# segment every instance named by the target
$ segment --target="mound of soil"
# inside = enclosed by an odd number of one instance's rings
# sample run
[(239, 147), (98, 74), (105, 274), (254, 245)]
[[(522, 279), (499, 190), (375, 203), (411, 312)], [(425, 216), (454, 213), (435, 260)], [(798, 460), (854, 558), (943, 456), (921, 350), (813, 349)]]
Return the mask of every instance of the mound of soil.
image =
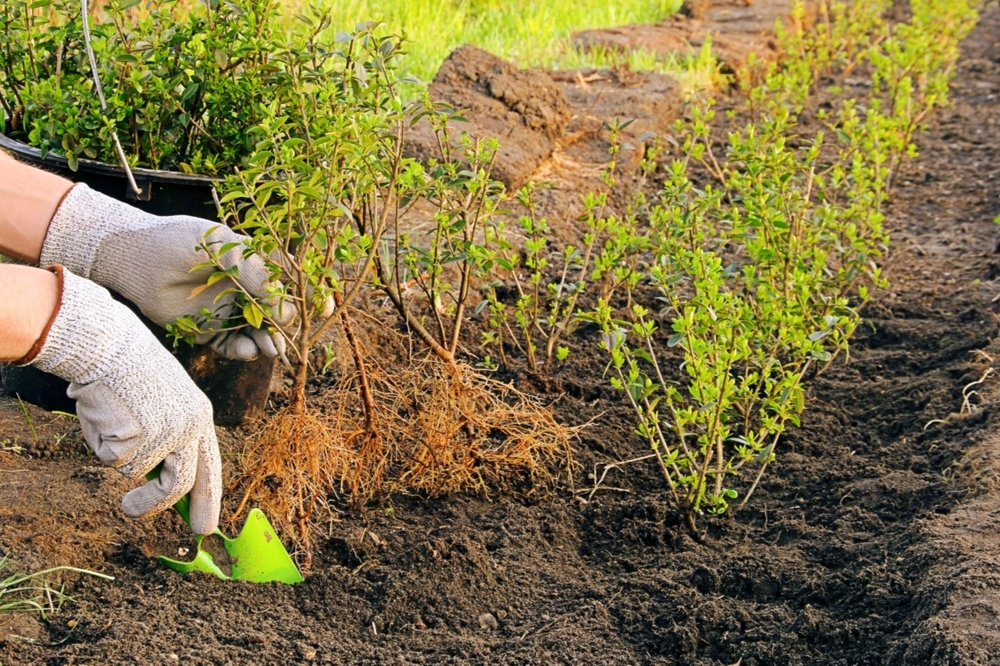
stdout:
[[(712, 50), (726, 73), (737, 73), (744, 66), (750, 53), (767, 60), (775, 60), (778, 55), (774, 31), (777, 20), (791, 26), (795, 0), (711, 0), (686, 0), (681, 12), (653, 25), (635, 24), (616, 28), (587, 30), (575, 34), (572, 42), (581, 49), (600, 48), (613, 51), (646, 50), (669, 56), (675, 54), (697, 57), (706, 39), (711, 39)], [(803, 22), (807, 28), (815, 21), (818, 1), (807, 0), (802, 3), (804, 11)]]
[[(519, 377), (523, 387), (555, 397), (559, 417), (576, 424), (599, 416), (577, 445), (581, 468), (576, 488), (528, 498), (399, 498), (365, 512), (332, 513), (309, 579), (296, 587), (226, 583), (204, 576), (181, 577), (159, 567), (152, 556), (190, 545), (189, 533), (169, 514), (141, 522), (124, 522), (115, 504), (127, 485), (107, 469), (91, 467), (69, 422), (31, 411), (36, 433), (31, 434), (16, 404), (0, 403), (0, 450), (21, 443), (29, 451), (0, 453), (0, 551), (30, 569), (73, 563), (112, 573), (117, 580), (68, 579), (73, 603), (46, 623), (0, 624), (0, 660), (4, 664), (137, 663), (522, 664), (526, 663), (751, 665), (1000, 664), (1000, 452), (1000, 345), (997, 341), (1000, 279), (995, 219), (1000, 209), (1000, 8), (992, 6), (963, 47), (951, 108), (939, 114), (919, 140), (921, 155), (902, 172), (888, 215), (894, 238), (886, 272), (893, 286), (871, 304), (850, 356), (813, 380), (802, 427), (790, 433), (752, 502), (740, 515), (708, 520), (698, 541), (676, 519), (651, 461), (625, 462), (644, 455), (625, 404), (600, 376), (605, 362), (579, 329), (578, 352), (550, 378)], [(565, 180), (553, 179), (552, 207), (582, 192), (568, 172)], [(238, 449), (238, 430), (223, 445)], [(580, 86), (555, 73), (556, 84)]]
[[(520, 188), (536, 168), (551, 155), (572, 113), (569, 103), (560, 87), (544, 72), (522, 69), (478, 47), (466, 45), (455, 50), (444, 62), (429, 88), (431, 98), (463, 112), (467, 123), (455, 124), (454, 131), (466, 132), (478, 139), (496, 138), (501, 143), (492, 174), (510, 189)], [(430, 158), (442, 160), (440, 144), (429, 123), (425, 121), (417, 124), (407, 138), (405, 150), (407, 155), (426, 161)], [(458, 145), (456, 135), (451, 143)]]
[[(477, 47), (466, 45), (455, 50), (445, 61), (429, 88), (430, 99), (462, 112), (465, 122), (455, 122), (449, 128), (452, 147), (459, 147), (459, 134), (465, 132), (478, 139), (497, 138), (501, 145), (492, 174), (513, 192), (530, 180), (539, 181), (552, 180), (554, 164), (573, 164), (565, 171), (580, 192), (590, 191), (599, 183), (596, 174), (608, 160), (607, 124), (617, 119), (634, 121), (621, 138), (629, 147), (624, 153), (623, 171), (635, 166), (644, 153), (647, 134), (663, 134), (679, 116), (682, 93), (676, 81), (661, 74), (598, 69), (551, 72), (521, 68)], [(422, 161), (443, 159), (439, 142), (428, 121), (419, 121), (405, 137), (405, 153)]]

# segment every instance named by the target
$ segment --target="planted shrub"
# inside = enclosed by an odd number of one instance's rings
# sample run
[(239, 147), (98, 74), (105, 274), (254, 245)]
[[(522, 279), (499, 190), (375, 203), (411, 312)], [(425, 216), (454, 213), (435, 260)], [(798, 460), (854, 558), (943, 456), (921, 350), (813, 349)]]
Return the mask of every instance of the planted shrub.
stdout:
[[(551, 231), (548, 220), (538, 216), (536, 197), (537, 184), (529, 182), (517, 194), (517, 199), (526, 214), (519, 216), (519, 228), (525, 239), (523, 247), (515, 246), (507, 236), (506, 223), (501, 220), (487, 228), (486, 244), (495, 254), (494, 280), (484, 285), (485, 299), (480, 305), (489, 309), (488, 324), (482, 335), (481, 345), (487, 352), (484, 363), (489, 368), (497, 365), (488, 352), (496, 348), (499, 363), (509, 365), (505, 346), (510, 346), (524, 357), (530, 370), (552, 371), (553, 363), (565, 361), (571, 348), (563, 343), (579, 325), (579, 305), (589, 289), (600, 283), (630, 275), (630, 259), (636, 257), (639, 248), (630, 246), (628, 255), (621, 253), (609, 237), (627, 234), (631, 240), (639, 237), (632, 232), (635, 215), (620, 220), (610, 211), (609, 198), (615, 185), (621, 134), (633, 121), (615, 121), (605, 126), (609, 136), (609, 160), (600, 174), (601, 190), (582, 196), (583, 212), (579, 219), (587, 225), (581, 246), (553, 247), (550, 242)], [(512, 308), (499, 297), (498, 288), (509, 284), (516, 296)]]
[[(738, 495), (735, 484), (744, 467), (757, 470), (739, 494), (748, 498), (774, 454), (777, 438), (789, 423), (796, 424), (805, 402), (802, 381), (811, 366), (828, 362), (837, 351), (847, 349), (847, 340), (858, 322), (857, 307), (869, 298), (868, 286), (881, 284), (880, 272), (874, 262), (888, 238), (881, 229), (880, 198), (868, 199), (875, 207), (848, 212), (825, 200), (816, 179), (822, 137), (800, 151), (789, 146), (786, 139), (792, 128), (787, 111), (730, 137), (728, 157), (718, 165), (725, 180), (703, 189), (695, 188), (686, 171), (691, 158), (706, 146), (707, 137), (686, 126), (685, 153), (671, 164), (664, 190), (650, 212), (651, 261), (642, 267), (645, 285), (653, 286), (656, 301), (649, 300), (649, 289), (630, 290), (631, 307), (616, 313), (604, 299), (588, 317), (602, 325), (601, 346), (611, 355), (612, 384), (626, 394), (639, 419), (637, 431), (655, 451), (672, 494), (691, 522), (703, 509), (721, 514)], [(656, 344), (662, 322), (669, 322), (668, 347), (677, 347), (683, 354), (682, 374), (670, 373)]]
[[(778, 441), (788, 424), (797, 424), (805, 403), (803, 382), (812, 368), (821, 368), (847, 347), (872, 288), (885, 286), (877, 261), (890, 239), (882, 227), (884, 203), (901, 160), (915, 153), (914, 132), (932, 111), (947, 102), (947, 83), (957, 55), (957, 45), (976, 21), (969, 4), (916, 0), (911, 23), (889, 27), (879, 20), (884, 3), (833, 4), (831, 23), (810, 36), (799, 31), (785, 37), (787, 60), (770, 70), (747, 97), (756, 122), (730, 135), (724, 156), (718, 157), (710, 134), (711, 104), (694, 110), (691, 121), (677, 126), (680, 151), (668, 166), (664, 188), (649, 210), (649, 229), (642, 232), (653, 257), (639, 263), (643, 280), (627, 286), (627, 299), (602, 299), (595, 310), (582, 316), (601, 325), (600, 346), (609, 353), (611, 383), (625, 394), (637, 417), (637, 431), (655, 453), (671, 495), (693, 530), (699, 514), (724, 512), (736, 500), (744, 506), (776, 454)], [(814, 86), (814, 73), (843, 73), (861, 65), (872, 73), (873, 87), (864, 111), (851, 99), (834, 113), (823, 115), (834, 141), (821, 132), (810, 138), (800, 136), (795, 121)], [(680, 373), (670, 366), (661, 342), (681, 352)], [(696, 187), (690, 173), (696, 166), (709, 183)]]

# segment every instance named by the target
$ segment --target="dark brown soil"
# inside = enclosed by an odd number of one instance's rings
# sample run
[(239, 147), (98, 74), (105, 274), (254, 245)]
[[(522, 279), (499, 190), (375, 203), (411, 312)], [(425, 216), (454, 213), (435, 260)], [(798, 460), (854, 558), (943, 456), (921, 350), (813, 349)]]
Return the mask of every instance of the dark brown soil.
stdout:
[[(954, 87), (955, 106), (941, 113), (920, 140), (921, 156), (903, 172), (890, 209), (893, 245), (887, 264), (892, 287), (870, 305), (848, 362), (839, 362), (813, 381), (802, 428), (790, 433), (756, 497), (742, 514), (704, 522), (700, 543), (676, 521), (650, 461), (621, 465), (591, 494), (587, 471), (643, 455), (623, 403), (600, 379), (604, 359), (583, 351), (535, 390), (566, 396), (556, 404), (562, 417), (575, 423), (602, 415), (578, 443), (578, 495), (563, 489), (541, 499), (398, 498), (363, 513), (336, 514), (321, 539), (312, 575), (298, 587), (221, 582), (205, 576), (182, 577), (160, 568), (152, 557), (186, 536), (173, 515), (138, 523), (122, 521), (116, 503), (127, 483), (89, 460), (73, 437), (56, 443), (55, 434), (73, 429), (67, 421), (31, 411), (42, 444), (23, 454), (0, 453), (0, 551), (31, 571), (52, 564), (80, 564), (112, 573), (117, 580), (70, 579), (74, 601), (49, 621), (0, 622), (0, 663), (8, 664), (130, 663), (255, 664), (549, 664), (996, 664), (1000, 659), (1000, 377), (986, 374), (1000, 362), (996, 297), (1000, 292), (999, 232), (992, 221), (1000, 212), (1000, 9), (991, 7), (965, 45)], [(0, 403), (0, 448), (33, 440), (16, 404)]]

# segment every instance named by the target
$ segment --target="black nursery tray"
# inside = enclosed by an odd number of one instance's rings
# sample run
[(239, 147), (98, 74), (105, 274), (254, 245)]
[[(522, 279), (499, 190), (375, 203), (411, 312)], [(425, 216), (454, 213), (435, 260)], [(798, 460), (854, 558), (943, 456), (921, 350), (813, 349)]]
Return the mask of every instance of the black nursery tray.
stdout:
[(129, 184), (124, 171), (121, 167), (91, 160), (79, 160), (78, 171), (71, 170), (66, 158), (50, 152), (43, 158), (40, 150), (0, 134), (0, 146), (16, 156), (20, 161), (38, 166), (76, 182), (83, 182), (93, 189), (114, 198), (125, 201), (147, 212), (158, 215), (191, 215), (216, 220), (218, 216), (211, 189), (220, 180), (211, 176), (192, 175), (174, 172), (136, 168), (131, 171), (142, 194), (136, 194)]

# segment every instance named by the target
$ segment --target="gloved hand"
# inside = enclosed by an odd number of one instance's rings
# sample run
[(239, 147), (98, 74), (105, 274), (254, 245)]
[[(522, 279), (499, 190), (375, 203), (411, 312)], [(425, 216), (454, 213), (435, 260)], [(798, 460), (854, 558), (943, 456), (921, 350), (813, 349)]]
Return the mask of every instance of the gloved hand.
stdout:
[(77, 413), (87, 443), (101, 461), (132, 479), (141, 478), (162, 462), (160, 477), (126, 494), (121, 505), (128, 516), (137, 517), (168, 508), (190, 490), (191, 496), (190, 526), (197, 534), (211, 534), (217, 526), (221, 500), (221, 466), (211, 404), (176, 360), (126, 306), (113, 300), (106, 290), (57, 266), (52, 269), (61, 279), (61, 301), (45, 332), (21, 361), (71, 382), (68, 397), (77, 400)]
[[(223, 225), (190, 216), (157, 217), (77, 184), (65, 197), (52, 219), (41, 251), (40, 266), (61, 264), (72, 272), (117, 292), (133, 303), (153, 322), (163, 327), (183, 316), (196, 316), (206, 307), (221, 319), (233, 317), (242, 312), (234, 304), (234, 293), (215, 301), (217, 295), (234, 286), (227, 278), (205, 288), (208, 278), (216, 269), (208, 267), (191, 272), (192, 267), (207, 260), (207, 253), (197, 249), (207, 231), (214, 228), (208, 239), (217, 249), (222, 244), (246, 239)], [(236, 331), (223, 330), (219, 320), (195, 340), (200, 344), (210, 344), (222, 355), (239, 360), (252, 360), (261, 353), (274, 358), (285, 349), (281, 334), (247, 326)], [(239, 266), (238, 283), (249, 293), (271, 306), (274, 319), (282, 326), (294, 317), (294, 307), (269, 294), (270, 277), (263, 260), (256, 256), (243, 259), (241, 246), (232, 249), (223, 256), (223, 266)]]

